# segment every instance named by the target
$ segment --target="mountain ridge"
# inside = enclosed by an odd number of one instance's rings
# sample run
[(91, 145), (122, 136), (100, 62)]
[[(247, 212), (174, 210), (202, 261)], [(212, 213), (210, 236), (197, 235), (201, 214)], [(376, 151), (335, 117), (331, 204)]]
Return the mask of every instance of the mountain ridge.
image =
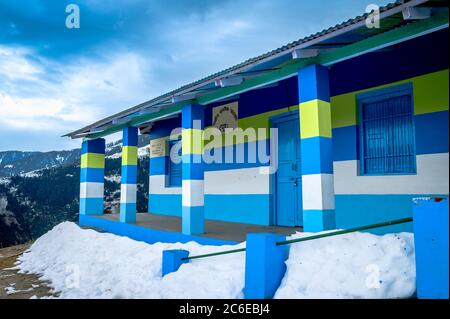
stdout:
[[(0, 177), (10, 177), (19, 175), (32, 177), (35, 171), (52, 168), (60, 166), (69, 165), (79, 162), (80, 158), (80, 148), (70, 149), (72, 150), (48, 151), (44, 152), (36, 151), (15, 151), (17, 150), (0, 151)], [(121, 147), (121, 139), (107, 144), (105, 151), (106, 156), (120, 155)], [(149, 135), (139, 135), (138, 146), (142, 147), (149, 144)]]
[[(76, 222), (78, 218), (80, 177), (80, 149), (66, 151), (34, 152), (9, 151), (7, 158), (5, 152), (0, 152), (0, 158), (3, 158), (3, 165), (0, 163), (0, 247), (6, 247), (26, 242), (37, 238), (59, 223), (67, 220)], [(120, 200), (121, 150), (121, 140), (107, 144), (105, 152), (105, 177), (104, 210), (106, 214), (117, 210)], [(140, 135), (138, 142), (139, 150), (138, 155), (138, 188), (137, 205), (138, 211), (147, 211), (149, 155), (148, 151), (149, 135)], [(13, 169), (5, 170), (4, 165), (14, 165)]]

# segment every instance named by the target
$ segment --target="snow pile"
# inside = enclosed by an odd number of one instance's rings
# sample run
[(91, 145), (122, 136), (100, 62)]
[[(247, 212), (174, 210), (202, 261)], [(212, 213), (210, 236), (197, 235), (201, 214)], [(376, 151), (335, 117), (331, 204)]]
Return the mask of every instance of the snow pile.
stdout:
[[(245, 243), (235, 246), (203, 246), (193, 242), (172, 244), (160, 243), (151, 245), (111, 234), (81, 229), (74, 223), (63, 222), (37, 240), (26, 254), (20, 257), (17, 267), (20, 271), (41, 274), (43, 280), (49, 280), (55, 291), (60, 292), (59, 296), (63, 298), (243, 298), (245, 253), (238, 253), (193, 260), (183, 266), (176, 272), (161, 278), (161, 265), (162, 249), (182, 249), (189, 250), (191, 255), (207, 253), (243, 247)], [(383, 236), (377, 236), (366, 233), (354, 233), (293, 244), (290, 247), (290, 256), (287, 262), (287, 272), (276, 294), (275, 298), (400, 298), (412, 296), (415, 291), (415, 273), (413, 235), (409, 233), (392, 234)], [(311, 235), (307, 233), (298, 233), (289, 238)]]
[[(291, 244), (286, 274), (274, 298), (408, 298), (415, 294), (415, 262), (413, 234), (409, 233), (388, 234), (383, 236), (378, 236), (368, 233), (358, 232)], [(297, 233), (290, 238), (312, 235), (307, 233)]]
[(228, 255), (224, 258), (220, 256), (196, 260), (182, 266), (178, 271), (161, 278), (162, 251), (166, 249), (182, 249), (189, 250), (191, 255), (220, 251), (237, 247), (238, 246), (203, 246), (194, 242), (173, 244), (159, 243), (151, 245), (111, 234), (82, 229), (72, 222), (65, 222), (58, 225), (37, 240), (23, 256), (19, 257), (18, 267), (20, 272), (28, 272), (42, 275), (41, 280), (49, 280), (53, 289), (60, 293), (60, 298), (242, 298), (242, 291), (244, 283), (244, 264), (245, 254), (241, 253)]

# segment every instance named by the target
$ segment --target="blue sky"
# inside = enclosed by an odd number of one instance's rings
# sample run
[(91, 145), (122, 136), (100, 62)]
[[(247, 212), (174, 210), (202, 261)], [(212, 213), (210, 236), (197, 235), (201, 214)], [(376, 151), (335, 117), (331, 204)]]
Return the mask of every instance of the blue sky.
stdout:
[[(103, 1), (99, 0), (70, 1), (38, 0), (0, 0), (0, 150), (55, 150), (79, 147), (81, 141), (59, 137), (63, 134), (91, 123), (97, 120), (245, 60), (363, 13), (369, 3), (384, 5), (390, 1), (342, 0), (338, 1), (262, 0), (255, 1), (245, 0), (166, 0), (162, 1), (130, 0)], [(80, 7), (80, 29), (66, 29), (66, 6), (73, 3)]]

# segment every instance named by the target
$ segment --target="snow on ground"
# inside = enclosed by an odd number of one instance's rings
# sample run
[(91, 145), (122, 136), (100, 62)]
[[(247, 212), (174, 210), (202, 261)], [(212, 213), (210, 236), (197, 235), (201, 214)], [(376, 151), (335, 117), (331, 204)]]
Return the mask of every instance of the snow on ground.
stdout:
[(119, 175), (111, 175), (109, 176), (105, 176), (105, 180), (109, 181), (110, 182), (120, 183), (121, 179), (121, 176)]
[(16, 285), (14, 284), (11, 285), (11, 286), (4, 288), (5, 291), (7, 295), (16, 294), (22, 292), (27, 292), (31, 291), (36, 287), (32, 287), (24, 290), (16, 290), (14, 286)]
[[(245, 252), (193, 260), (183, 266), (176, 272), (161, 278), (161, 258), (163, 249), (186, 249), (193, 255), (226, 250), (238, 246), (203, 246), (194, 242), (173, 244), (159, 243), (151, 245), (111, 234), (82, 229), (72, 222), (65, 222), (58, 225), (37, 240), (24, 255), (20, 257), (17, 266), (21, 271), (41, 274), (43, 280), (49, 280), (53, 288), (60, 293), (61, 298), (243, 298)], [(412, 296), (415, 290), (415, 272), (413, 242), (413, 235), (409, 233), (391, 234), (383, 236), (377, 236), (366, 233), (354, 233), (294, 244), (290, 248), (290, 256), (287, 262), (287, 272), (275, 297), (280, 298), (399, 298)], [(291, 237), (307, 236), (311, 234), (305, 233), (298, 233)]]
[(34, 177), (38, 177), (42, 175), (42, 170), (40, 169), (36, 170), (35, 170), (25, 173), (20, 173), (19, 175), (22, 177), (27, 177), (31, 178)]
[(116, 152), (118, 153), (115, 153), (111, 155), (106, 156), (106, 158), (117, 159), (117, 158), (121, 158), (121, 152)]
[[(144, 145), (146, 146), (139, 147), (137, 151), (138, 151), (138, 157), (141, 158), (148, 156), (149, 156), (150, 152), (150, 145)], [(107, 158), (114, 159), (121, 158), (122, 154), (121, 151), (118, 151), (118, 152), (111, 155), (106, 156)]]
[(244, 254), (232, 254), (225, 258), (217, 257), (195, 260), (191, 263), (182, 265), (179, 271), (161, 278), (162, 249), (185, 249), (190, 251), (191, 255), (231, 249), (231, 246), (203, 246), (193, 242), (172, 244), (160, 243), (151, 245), (111, 234), (82, 229), (72, 222), (65, 222), (58, 225), (37, 240), (26, 253), (19, 258), (18, 267), (21, 272), (29, 272), (43, 275), (41, 280), (50, 280), (52, 288), (60, 292), (60, 298), (241, 298), (244, 280)]
[(140, 147), (138, 150), (138, 157), (140, 158), (144, 157), (149, 156), (150, 152), (150, 145), (145, 145), (147, 146)]
[[(415, 262), (413, 234), (409, 233), (388, 234), (383, 236), (377, 236), (369, 233), (358, 232), (292, 244), (288, 261), (286, 274), (274, 298), (409, 298), (415, 293)], [(307, 233), (297, 233), (291, 238), (312, 235)]]

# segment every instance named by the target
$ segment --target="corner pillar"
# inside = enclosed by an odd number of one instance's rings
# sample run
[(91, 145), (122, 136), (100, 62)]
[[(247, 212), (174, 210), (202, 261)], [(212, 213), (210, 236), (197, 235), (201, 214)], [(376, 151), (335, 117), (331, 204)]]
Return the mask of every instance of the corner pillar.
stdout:
[(98, 215), (103, 214), (104, 190), (104, 178), (105, 156), (105, 140), (101, 138), (83, 141), (81, 149), (80, 181), (80, 200), (79, 215)]
[(123, 129), (122, 150), (121, 182), (120, 211), (120, 222), (129, 223), (136, 223), (136, 217), (137, 177), (137, 159), (138, 127), (127, 127)]
[(329, 83), (328, 68), (318, 64), (308, 66), (299, 70), (298, 75), (299, 99), (300, 129), (302, 168), (302, 194), (303, 210), (304, 232), (314, 232), (335, 229), (335, 211), (332, 142), (331, 110), (330, 103)]
[(190, 235), (193, 234), (200, 234), (204, 232), (204, 178), (203, 155), (203, 139), (204, 117), (204, 106), (192, 104), (183, 107), (182, 112), (182, 233)]

